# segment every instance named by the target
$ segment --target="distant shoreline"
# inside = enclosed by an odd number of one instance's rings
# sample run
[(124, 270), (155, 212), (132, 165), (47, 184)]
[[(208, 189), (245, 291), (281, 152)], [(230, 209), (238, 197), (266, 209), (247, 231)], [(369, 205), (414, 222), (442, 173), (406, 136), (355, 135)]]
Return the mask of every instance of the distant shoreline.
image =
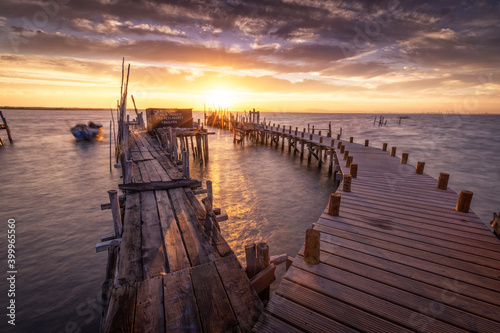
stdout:
[[(430, 115), (432, 114), (441, 115), (500, 115), (500, 112), (498, 113), (491, 112), (471, 113), (442, 112), (433, 111), (425, 112), (394, 112), (372, 111), (355, 112), (337, 111), (331, 111), (319, 109), (312, 109), (308, 110), (283, 112), (277, 111), (259, 111), (263, 113), (309, 113), (314, 114), (325, 113), (354, 114), (361, 114), (384, 115), (414, 115), (421, 114)], [(22, 110), (45, 111), (49, 110), (52, 111), (102, 111), (109, 112), (109, 110), (116, 111), (116, 108), (93, 108), (71, 107), (22, 107), (0, 106), (0, 110)], [(246, 112), (242, 110), (238, 111), (229, 111), (230, 112), (243, 113)], [(139, 113), (145, 111), (145, 109), (138, 109)], [(203, 112), (203, 110), (193, 110), (193, 112)], [(134, 109), (128, 109), (128, 113)]]

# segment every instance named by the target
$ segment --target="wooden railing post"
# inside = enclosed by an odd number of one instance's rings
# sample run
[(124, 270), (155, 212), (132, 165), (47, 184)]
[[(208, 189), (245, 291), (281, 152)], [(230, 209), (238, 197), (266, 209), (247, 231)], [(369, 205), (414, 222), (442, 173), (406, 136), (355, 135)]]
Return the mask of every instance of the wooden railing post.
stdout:
[(355, 138), (351, 137), (350, 138), (349, 142), (352, 143), (353, 143), (353, 139)]
[(391, 149), (390, 156), (392, 157), (396, 156), (396, 153), (397, 147), (391, 147)]
[(257, 273), (257, 256), (256, 247), (255, 243), (250, 243), (245, 246), (245, 253), (247, 265), (246, 270), (247, 271), (247, 275), (250, 279), (256, 275)]
[(328, 214), (332, 216), (339, 216), (341, 199), (341, 195), (336, 193), (332, 193), (329, 198), (328, 210)]
[(353, 160), (353, 156), (348, 156), (346, 162), (346, 167), (350, 167), (351, 163), (352, 165)]
[(407, 153), (402, 153), (401, 160), (401, 162), (399, 163), (403, 164), (407, 164), (408, 160), (408, 158), (409, 154)]
[(305, 239), (304, 256), (304, 260), (309, 264), (315, 265), (319, 264), (320, 260), (320, 231), (312, 229), (307, 229), (306, 232)]
[(387, 148), (388, 144), (387, 143), (383, 143), (382, 151), (383, 149), (383, 151), (387, 151)]
[(464, 191), (460, 191), (460, 192), (455, 210), (460, 212), (467, 213), (469, 212), (470, 207), (473, 195), (473, 193), (474, 192), (462, 190)]
[(367, 138), (365, 141), (365, 145), (364, 143), (365, 147), (367, 147), (369, 146), (369, 141)]
[(416, 174), (423, 174), (425, 165), (425, 162), (419, 161), (418, 160), (416, 167)]
[(343, 179), (343, 191), (346, 192), (351, 192), (351, 188), (352, 176), (347, 174), (344, 174)]
[(449, 178), (449, 174), (445, 173), (440, 173), (438, 181), (437, 188), (441, 190), (447, 190)]
[(357, 178), (358, 166), (358, 164), (356, 163), (351, 163), (350, 168), (350, 173), (352, 177), (353, 178)]

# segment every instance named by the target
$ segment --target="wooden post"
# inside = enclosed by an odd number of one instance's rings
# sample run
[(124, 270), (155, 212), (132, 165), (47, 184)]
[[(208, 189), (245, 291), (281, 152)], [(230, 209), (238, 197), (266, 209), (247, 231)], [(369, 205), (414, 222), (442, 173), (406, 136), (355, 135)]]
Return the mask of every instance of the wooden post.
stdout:
[(109, 144), (109, 149), (110, 165), (110, 172), (112, 172), (112, 148), (111, 150), (112, 142), (112, 121), (110, 121), (110, 132), (109, 137), (110, 135)]
[(387, 143), (383, 143), (382, 151), (383, 149), (383, 151), (387, 151), (387, 148), (388, 144)]
[(343, 179), (343, 191), (346, 192), (351, 192), (351, 188), (352, 176), (350, 175), (344, 174)]
[[(303, 159), (304, 153), (304, 140), (301, 140), (301, 147), (300, 158)], [(303, 132), (302, 134), (304, 134)]]
[(423, 174), (425, 165), (425, 162), (419, 161), (418, 160), (416, 167), (416, 174)]
[(345, 145), (341, 145), (340, 148), (340, 153), (343, 154), (345, 150)]
[(319, 141), (320, 144), (323, 143), (323, 137), (321, 137), (320, 136)]
[(348, 156), (346, 162), (346, 167), (350, 167), (351, 163), (352, 165), (353, 160), (353, 156)]
[(397, 147), (391, 147), (391, 149), (390, 156), (392, 157), (396, 156), (396, 151)]
[(205, 165), (209, 160), (209, 150), (208, 139), (208, 135), (205, 135), (204, 138), (204, 151), (205, 161)]
[(340, 140), (341, 135), (339, 133), (337, 136), (337, 140)]
[(306, 229), (305, 239), (304, 254), (304, 259), (308, 264), (315, 265), (319, 264), (320, 260), (320, 231), (312, 229)]
[(402, 153), (401, 160), (401, 162), (399, 163), (403, 164), (407, 164), (408, 160), (408, 153)]
[(437, 188), (443, 190), (447, 190), (448, 183), (449, 179), (449, 174), (445, 173), (440, 173), (438, 181)]
[(369, 146), (369, 140), (365, 140), (365, 145), (364, 143), (365, 147), (367, 147)]
[(256, 247), (255, 243), (250, 243), (246, 245), (245, 246), (245, 253), (247, 265), (246, 272), (247, 270), (247, 275), (250, 279), (251, 278), (257, 274), (257, 254)]
[(332, 216), (339, 216), (341, 199), (341, 195), (336, 193), (332, 193), (329, 198), (328, 210), (328, 214)]
[(120, 207), (118, 195), (116, 190), (109, 190), (108, 193), (110, 201), (112, 214), (113, 218), (113, 223), (116, 237), (120, 239), (122, 232), (122, 224)]
[(350, 168), (350, 173), (352, 177), (353, 178), (357, 178), (358, 166), (358, 164), (356, 163), (351, 163)]
[(353, 143), (353, 137), (350, 137), (350, 141), (348, 142)]
[[(270, 261), (269, 246), (265, 243), (262, 242), (257, 244), (257, 270), (259, 274), (262, 271), (270, 265)], [(263, 291), (259, 293), (259, 296), (262, 301), (268, 301), (270, 297), (270, 287), (266, 287)]]
[(344, 151), (343, 159), (346, 160), (349, 155), (349, 151), (347, 150)]
[(469, 212), (470, 207), (473, 195), (473, 193), (474, 192), (462, 190), (464, 191), (460, 191), (460, 192), (456, 207), (455, 209), (460, 212), (467, 213)]
[(182, 160), (183, 174), (186, 179), (190, 179), (189, 160), (189, 152), (187, 151), (183, 151), (182, 155)]
[(2, 111), (0, 111), (0, 118), (2, 119), (4, 126), (5, 124), (5, 129), (7, 132), (8, 138), (10, 143), (13, 143), (13, 140), (11, 134), (10, 129), (7, 123), (7, 121), (3, 115)]
[(337, 144), (337, 149), (340, 149), (342, 145), (342, 143), (340, 140)]

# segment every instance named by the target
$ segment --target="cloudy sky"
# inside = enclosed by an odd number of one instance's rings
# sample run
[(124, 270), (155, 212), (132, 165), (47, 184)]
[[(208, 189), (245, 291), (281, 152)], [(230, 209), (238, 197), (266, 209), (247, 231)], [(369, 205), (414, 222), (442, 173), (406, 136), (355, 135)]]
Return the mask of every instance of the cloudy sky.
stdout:
[(114, 107), (119, 96), (122, 56), (131, 67), (129, 92), (134, 95), (139, 108), (154, 107), (190, 107), (199, 110), (216, 104), (236, 110), (254, 108), (270, 111), (320, 110), (370, 112), (500, 112), (500, 1), (435, 0), (431, 1), (363, 0), (342, 1), (328, 0), (92, 0), (1, 0), (0, 5), (0, 106), (43, 106)]

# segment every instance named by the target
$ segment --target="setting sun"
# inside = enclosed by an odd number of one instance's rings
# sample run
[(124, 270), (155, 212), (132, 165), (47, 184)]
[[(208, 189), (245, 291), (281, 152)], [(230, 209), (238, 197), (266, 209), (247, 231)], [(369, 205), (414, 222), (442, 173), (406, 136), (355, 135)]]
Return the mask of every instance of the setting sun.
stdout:
[(227, 90), (214, 90), (207, 93), (207, 104), (206, 106), (210, 108), (219, 109), (219, 108), (226, 109), (232, 107), (232, 104), (234, 101), (233, 93)]

